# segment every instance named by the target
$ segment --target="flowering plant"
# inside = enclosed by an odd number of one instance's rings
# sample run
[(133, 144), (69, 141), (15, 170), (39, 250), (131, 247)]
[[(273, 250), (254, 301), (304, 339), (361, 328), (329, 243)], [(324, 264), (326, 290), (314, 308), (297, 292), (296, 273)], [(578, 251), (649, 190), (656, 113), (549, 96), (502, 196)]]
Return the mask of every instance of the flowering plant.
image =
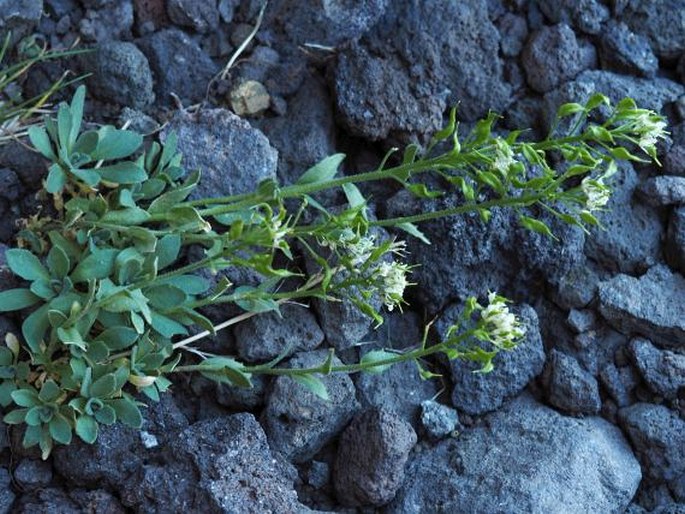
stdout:
[[(415, 224), (432, 219), (475, 211), (487, 222), (492, 208), (512, 208), (525, 228), (552, 236), (550, 228), (535, 215), (544, 209), (565, 222), (584, 228), (599, 224), (592, 212), (604, 207), (610, 192), (607, 180), (616, 170), (616, 159), (645, 160), (631, 151), (641, 151), (650, 159), (656, 159), (655, 143), (664, 136), (664, 121), (654, 113), (638, 108), (629, 98), (612, 107), (604, 95), (595, 95), (585, 103), (562, 105), (550, 135), (542, 141), (523, 141), (519, 130), (502, 137), (492, 135), (495, 114), (481, 121), (463, 138), (452, 110), (449, 124), (423, 149), (411, 144), (396, 161), (393, 149), (376, 170), (354, 175), (339, 175), (343, 155), (332, 155), (305, 172), (295, 184), (283, 186), (271, 180), (260, 183), (253, 193), (216, 198), (187, 199), (200, 179), (199, 172), (186, 173), (172, 137), (141, 152), (142, 136), (109, 126), (81, 131), (85, 91), (80, 87), (70, 105), (61, 105), (56, 117), (28, 131), (33, 146), (50, 162), (44, 193), (52, 195), (56, 217), (32, 217), (19, 235), (20, 247), (7, 251), (8, 266), (27, 285), (0, 292), (0, 311), (25, 311), (21, 340), (11, 333), (0, 351), (0, 405), (6, 408), (5, 423), (26, 425), (24, 446), (39, 445), (45, 458), (56, 443), (69, 444), (74, 432), (85, 442), (95, 442), (100, 425), (121, 421), (137, 428), (142, 424), (140, 394), (154, 401), (171, 386), (170, 375), (193, 371), (230, 386), (251, 387), (254, 375), (288, 375), (323, 398), (328, 394), (318, 375), (339, 372), (380, 372), (399, 362), (414, 361), (423, 377), (434, 376), (423, 360), (433, 354), (477, 361), (484, 372), (492, 368), (497, 351), (513, 349), (525, 334), (520, 322), (509, 310), (505, 299), (492, 292), (483, 306), (475, 298), (467, 299), (461, 318), (437, 344), (427, 345), (427, 337), (402, 352), (390, 349), (368, 352), (357, 363), (335, 365), (333, 349), (321, 365), (307, 369), (280, 367), (292, 348), (268, 362), (243, 363), (228, 355), (210, 353), (198, 345), (200, 340), (259, 313), (278, 310), (285, 303), (312, 299), (349, 302), (380, 325), (383, 311), (401, 307), (411, 271), (403, 243), (385, 230), (430, 242)], [(390, 179), (420, 198), (456, 197), (449, 207), (396, 218), (373, 219), (358, 184)], [(199, 272), (219, 273), (228, 269), (243, 268), (260, 277), (257, 285), (234, 284), (222, 273), (212, 284)], [(313, 193), (340, 187), (347, 198), (347, 205), (330, 210), (312, 197)], [(209, 320), (204, 307), (232, 303), (243, 311), (227, 320)], [(562, 155), (566, 163), (560, 172), (552, 165), (551, 153)], [(432, 174), (442, 188), (432, 190), (421, 178)], [(201, 247), (203, 256), (190, 260), (188, 248)], [(571, 128), (558, 135), (560, 122), (570, 120)], [(589, 121), (598, 113), (603, 122)]]

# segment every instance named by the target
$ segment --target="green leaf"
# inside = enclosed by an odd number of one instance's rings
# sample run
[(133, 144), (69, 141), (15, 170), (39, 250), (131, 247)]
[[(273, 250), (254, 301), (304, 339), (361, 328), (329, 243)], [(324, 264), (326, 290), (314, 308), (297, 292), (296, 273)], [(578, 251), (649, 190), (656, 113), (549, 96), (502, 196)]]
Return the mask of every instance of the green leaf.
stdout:
[(60, 387), (52, 380), (47, 380), (43, 385), (40, 392), (38, 396), (42, 402), (46, 403), (50, 403), (54, 402), (62, 395), (62, 391)]
[(78, 153), (90, 156), (95, 150), (99, 141), (99, 137), (96, 131), (91, 130), (83, 133), (79, 136), (72, 150), (74, 153)]
[(105, 343), (110, 350), (120, 351), (127, 348), (137, 341), (138, 335), (134, 329), (122, 326), (110, 328), (102, 332), (97, 338), (99, 340)]
[(51, 194), (55, 194), (61, 192), (65, 186), (67, 182), (67, 176), (59, 164), (53, 163), (49, 168), (48, 175), (46, 181), (46, 191)]
[(104, 375), (98, 379), (90, 386), (89, 395), (92, 398), (96, 398), (105, 399), (112, 395), (116, 390), (116, 384), (114, 375), (110, 373)]
[(150, 316), (150, 323), (153, 329), (166, 338), (170, 338), (176, 335), (187, 335), (187, 330), (183, 325), (170, 318), (155, 311), (151, 311)]
[(96, 150), (92, 154), (93, 159), (98, 160), (108, 160), (121, 159), (131, 156), (141, 145), (143, 140), (142, 136), (134, 132), (126, 130), (118, 130), (111, 126), (105, 126), (98, 131), (99, 141)]
[(569, 116), (580, 112), (584, 112), (586, 108), (582, 105), (577, 103), (566, 103), (561, 106), (558, 110), (558, 117), (561, 118)]
[(49, 137), (44, 127), (38, 126), (33, 126), (28, 129), (28, 135), (32, 145), (37, 150), (46, 158), (52, 161), (58, 160), (55, 154)]
[(98, 425), (93, 417), (87, 415), (83, 415), (77, 418), (75, 430), (78, 436), (85, 442), (92, 445), (96, 440), (98, 435)]
[(200, 174), (198, 171), (194, 171), (188, 176), (183, 185), (165, 193), (157, 198), (150, 204), (149, 211), (152, 214), (164, 213), (173, 207), (184, 201), (196, 186), (200, 178)]
[(586, 103), (586, 107), (589, 111), (598, 107), (603, 104), (610, 107), (610, 101), (608, 97), (600, 93), (594, 93)]
[(211, 230), (211, 225), (206, 221), (202, 217), (197, 210), (189, 206), (180, 206), (170, 209), (168, 217), (168, 223), (173, 228), (186, 231), (203, 231), (207, 232)]
[(116, 422), (116, 413), (112, 407), (108, 405), (104, 405), (101, 409), (95, 412), (95, 419), (100, 423), (106, 425), (111, 425)]
[[(278, 303), (271, 298), (261, 297), (263, 298), (256, 297), (258, 298), (240, 298), (235, 300), (235, 303), (241, 308), (248, 312), (260, 313), (272, 311), (279, 309)], [(235, 295), (248, 295), (252, 293), (256, 293), (260, 290), (251, 286), (241, 286), (235, 289)]]
[(33, 305), (42, 300), (28, 289), (18, 288), (16, 289), (12, 289), (0, 292), (0, 312), (5, 312), (19, 310)]
[(70, 444), (72, 439), (72, 429), (67, 419), (61, 414), (56, 414), (49, 423), (49, 432), (53, 439), (59, 443), (66, 445)]
[(556, 239), (549, 227), (543, 222), (539, 220), (522, 215), (520, 215), (519, 220), (520, 224), (525, 228), (534, 232), (542, 234), (553, 239)]
[(32, 281), (39, 279), (50, 280), (50, 275), (48, 271), (34, 254), (27, 250), (19, 249), (9, 249), (6, 253), (7, 264), (14, 273), (22, 278)]
[(203, 376), (220, 383), (224, 383), (233, 386), (244, 388), (252, 388), (251, 375), (243, 370), (241, 364), (233, 359), (225, 357), (213, 357), (206, 360), (202, 363), (203, 367), (200, 371)]
[(38, 395), (35, 390), (29, 389), (18, 389), (11, 394), (12, 399), (18, 406), (23, 407), (34, 407), (42, 404)]
[(184, 291), (186, 294), (193, 295), (201, 294), (207, 291), (210, 287), (210, 283), (205, 279), (196, 275), (183, 275), (161, 279), (157, 283), (159, 284), (170, 284)]
[(147, 179), (147, 174), (144, 169), (139, 166), (135, 163), (130, 161), (126, 161), (98, 168), (97, 171), (103, 180), (119, 184), (134, 184), (142, 182)]
[(187, 297), (183, 290), (168, 284), (163, 284), (148, 288), (143, 291), (144, 295), (148, 298), (150, 305), (158, 309), (166, 310), (181, 306), (187, 299)]
[(81, 85), (77, 89), (73, 96), (70, 108), (71, 120), (71, 125), (69, 137), (69, 147), (73, 146), (76, 141), (81, 128), (85, 99), (86, 90), (85, 86)]
[(177, 234), (168, 234), (160, 239), (155, 250), (155, 253), (158, 259), (158, 269), (163, 269), (172, 264), (178, 259), (181, 247), (181, 237)]
[(101, 222), (114, 224), (123, 226), (136, 225), (143, 223), (149, 219), (150, 215), (144, 210), (137, 207), (129, 208), (109, 211), (103, 216), (100, 219)]
[(28, 409), (24, 408), (22, 409), (16, 409), (11, 411), (3, 417), (4, 423), (11, 425), (19, 424), (24, 422)]
[(301, 185), (318, 183), (330, 180), (337, 174), (339, 166), (345, 158), (345, 154), (340, 153), (327, 157), (309, 169), (297, 180), (296, 185)]
[(48, 312), (51, 306), (47, 305), (43, 305), (26, 318), (22, 326), (22, 332), (24, 337), (32, 352), (37, 354), (40, 353), (40, 345), (45, 335), (45, 333), (50, 327)]
[(330, 400), (326, 387), (322, 380), (315, 376), (310, 374), (294, 374), (289, 376), (296, 382), (301, 385), (320, 398), (326, 401)]
[(89, 169), (82, 169), (70, 168), (69, 172), (70, 171), (73, 175), (86, 184), (92, 187), (96, 186), (100, 181), (100, 175), (96, 171)]
[(74, 327), (67, 328), (59, 327), (56, 331), (57, 335), (61, 342), (67, 345), (72, 345), (77, 347), (84, 351), (88, 350), (87, 349), (87, 345), (79, 331)]
[(62, 279), (67, 276), (70, 270), (70, 262), (66, 253), (58, 246), (53, 246), (48, 254), (47, 259), (48, 268), (53, 276), (57, 278)]
[(68, 155), (71, 151), (71, 138), (72, 118), (70, 110), (66, 103), (61, 103), (58, 109), (57, 120), (57, 133), (61, 152), (64, 152)]
[(132, 239), (136, 249), (142, 253), (148, 253), (155, 252), (158, 241), (152, 231), (142, 227), (136, 226), (126, 229), (126, 234)]
[(364, 366), (370, 366), (364, 368), (364, 372), (375, 374), (382, 373), (389, 369), (394, 364), (390, 363), (381, 364), (384, 361), (397, 359), (396, 354), (383, 350), (375, 350), (367, 353), (361, 358), (360, 364)]
[(115, 410), (118, 420), (134, 428), (139, 428), (142, 426), (143, 420), (142, 416), (138, 407), (133, 401), (127, 398), (121, 398), (123, 399), (112, 400), (107, 403)]
[(397, 225), (396, 224), (396, 228), (408, 233), (413, 236), (417, 238), (426, 244), (430, 245), (431, 243), (429, 239), (412, 223), (405, 222)]
[(69, 278), (75, 283), (87, 282), (90, 279), (102, 279), (110, 276), (113, 270), (116, 257), (119, 251), (111, 248), (105, 249), (96, 249), (89, 255), (79, 262)]
[(440, 191), (432, 191), (428, 189), (426, 185), (422, 183), (412, 184), (406, 184), (405, 182), (404, 187), (408, 190), (415, 196), (421, 198), (426, 198), (430, 199), (437, 198), (444, 195), (444, 192)]
[(363, 206), (367, 203), (362, 194), (356, 185), (351, 183), (345, 183), (342, 187), (345, 194), (350, 207), (354, 208)]

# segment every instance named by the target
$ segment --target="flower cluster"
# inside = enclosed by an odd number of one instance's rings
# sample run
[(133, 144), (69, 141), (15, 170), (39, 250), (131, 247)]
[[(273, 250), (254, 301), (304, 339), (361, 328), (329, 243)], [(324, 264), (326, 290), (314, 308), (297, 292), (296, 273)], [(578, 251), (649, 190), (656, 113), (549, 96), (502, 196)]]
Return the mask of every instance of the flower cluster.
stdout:
[(403, 300), (403, 294), (405, 289), (409, 284), (407, 280), (407, 275), (411, 268), (406, 264), (393, 261), (394, 262), (383, 262), (375, 268), (374, 275), (379, 284), (379, 292), (388, 311), (392, 311), (395, 306), (400, 306)]
[(503, 176), (507, 176), (508, 173), (511, 166), (515, 163), (514, 154), (509, 144), (499, 138), (495, 140), (495, 158), (492, 164), (493, 169), (498, 172)]
[(611, 196), (611, 190), (600, 180), (595, 180), (587, 177), (581, 181), (581, 189), (585, 196), (585, 209), (590, 212), (598, 210), (606, 206)]
[(660, 139), (665, 139), (667, 135), (666, 129), (667, 123), (659, 116), (655, 115), (649, 111), (640, 110), (639, 114), (633, 119), (633, 130), (639, 135), (638, 146), (648, 153), (654, 150), (655, 146)]
[(497, 347), (502, 348), (507, 348), (513, 346), (524, 336), (526, 332), (525, 328), (517, 317), (508, 308), (506, 299), (493, 292), (488, 293), (488, 305), (481, 311), (481, 318), (490, 337), (490, 341)]

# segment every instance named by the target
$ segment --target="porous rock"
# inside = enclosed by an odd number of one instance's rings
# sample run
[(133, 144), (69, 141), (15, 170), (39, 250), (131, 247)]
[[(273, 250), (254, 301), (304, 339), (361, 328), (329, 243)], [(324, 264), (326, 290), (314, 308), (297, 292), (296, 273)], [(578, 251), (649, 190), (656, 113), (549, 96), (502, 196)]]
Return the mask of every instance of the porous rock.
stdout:
[(268, 312), (251, 318), (237, 325), (235, 329), (235, 334), (238, 352), (241, 358), (249, 362), (262, 361), (268, 361), (280, 355), (284, 357), (300, 351), (314, 350), (323, 340), (325, 336), (317, 323), (316, 318), (310, 310), (299, 306), (286, 304), (280, 307), (280, 312)]
[(447, 405), (442, 404), (432, 400), (427, 400), (421, 403), (421, 425), (426, 434), (431, 438), (436, 439), (440, 439), (448, 436), (461, 428), (457, 411)]
[(669, 219), (666, 239), (665, 254), (667, 261), (673, 268), (681, 273), (685, 273), (685, 207), (673, 209)]
[(646, 274), (638, 278), (620, 274), (609, 280), (600, 283), (599, 290), (600, 312), (607, 321), (619, 330), (627, 334), (634, 333), (643, 335), (659, 346), (669, 348), (685, 346), (685, 278), (673, 272), (665, 264), (652, 267)]
[(585, 242), (586, 255), (609, 270), (630, 273), (642, 272), (659, 261), (661, 257), (661, 242), (664, 230), (659, 213), (656, 209), (638, 201), (633, 197), (639, 181), (636, 173), (630, 164), (622, 163), (618, 172), (612, 179), (612, 195), (607, 205), (607, 211), (595, 213), (603, 228), (594, 227)]
[(99, 46), (94, 54), (87, 54), (86, 61), (86, 68), (94, 74), (88, 79), (89, 91), (96, 97), (105, 102), (113, 102), (123, 106), (129, 106), (140, 109), (145, 107), (154, 101), (152, 74), (147, 59), (134, 44), (126, 42), (108, 42)]
[(600, 43), (600, 57), (603, 68), (619, 72), (634, 74), (646, 77), (654, 77), (658, 68), (659, 63), (650, 46), (648, 39), (631, 31), (624, 23), (610, 22), (601, 36)]
[(657, 55), (662, 58), (671, 59), (679, 57), (685, 50), (685, 5), (682, 0), (643, 0), (638, 2), (633, 1), (624, 3), (626, 9), (621, 12), (621, 18), (633, 31), (646, 37)]
[(601, 1), (595, 0), (559, 0), (557, 1), (545, 1), (537, 2), (536, 4), (548, 19), (553, 23), (565, 23), (579, 29), (584, 32), (590, 34), (599, 34), (603, 28), (603, 24), (610, 18), (610, 10)]
[(262, 133), (231, 112), (223, 109), (201, 110), (197, 115), (179, 112), (171, 119), (162, 135), (163, 140), (172, 132), (177, 135), (178, 149), (183, 155), (183, 164), (187, 170), (201, 169), (202, 178), (198, 186), (191, 194), (192, 199), (231, 195), (252, 192), (262, 180), (276, 178), (277, 152)]
[(404, 468), (410, 451), (417, 441), (417, 437), (411, 426), (389, 411), (377, 409), (366, 411), (358, 415), (343, 432), (339, 442), (334, 471), (334, 484), (338, 500), (345, 505), (356, 506), (383, 505), (393, 499), (404, 478)]
[(643, 379), (654, 393), (668, 399), (675, 399), (681, 389), (685, 388), (685, 355), (671, 351), (658, 349), (648, 339), (637, 338), (631, 341), (629, 349), (633, 362)]
[(663, 176), (652, 177), (642, 182), (638, 188), (638, 192), (642, 200), (650, 205), (659, 206), (680, 205), (685, 204), (685, 177), (661, 175)]
[(171, 103), (171, 93), (178, 95), (181, 101), (187, 104), (197, 102), (203, 99), (206, 93), (209, 82), (217, 72), (218, 68), (204, 51), (185, 33), (177, 29), (166, 29), (148, 36), (137, 42), (139, 47), (147, 57), (155, 80), (155, 92), (158, 103), (165, 105)]
[(680, 418), (677, 413), (664, 406), (645, 403), (638, 403), (619, 411), (619, 420), (622, 427), (631, 441), (637, 455), (642, 463), (646, 476), (659, 481), (674, 479), (685, 473), (685, 421)]
[[(494, 369), (488, 373), (473, 373), (481, 367), (478, 363), (457, 359), (450, 362), (452, 380), (454, 384), (451, 397), (453, 406), (469, 415), (480, 415), (498, 409), (507, 400), (519, 394), (531, 380), (542, 372), (545, 360), (545, 354), (539, 330), (538, 316), (533, 308), (527, 305), (511, 309), (520, 319), (526, 331), (526, 335), (520, 344), (513, 351), (502, 351), (493, 359)], [(449, 307), (436, 324), (436, 330), (441, 334), (446, 333), (447, 327), (458, 319), (461, 306)]]
[(563, 411), (575, 414), (597, 414), (601, 408), (601, 400), (597, 380), (588, 372), (581, 368), (577, 360), (570, 356), (553, 349), (548, 360), (545, 376), (548, 400), (551, 405)]
[(572, 79), (583, 70), (583, 60), (582, 49), (578, 42), (572, 29), (567, 24), (560, 24), (550, 27), (544, 27), (532, 36), (523, 51), (522, 60), (528, 83), (535, 91), (542, 93), (548, 92), (567, 80)]
[(131, 0), (119, 0), (119, 1), (108, 3), (100, 6), (87, 9), (84, 16), (79, 22), (79, 31), (81, 35), (86, 41), (99, 42), (110, 41), (129, 38), (134, 21), (133, 5)]
[(217, 29), (219, 22), (219, 13), (216, 0), (169, 0), (167, 3), (167, 12), (171, 21), (180, 26), (185, 27), (189, 27), (197, 32), (204, 33), (210, 32)]
[(620, 513), (626, 509), (639, 485), (641, 477), (640, 467), (620, 431), (601, 418), (593, 417), (577, 419), (564, 416), (524, 395), (487, 418), (487, 423), (464, 431), (458, 439), (449, 439), (412, 457), (406, 471), (407, 481), (387, 510), (391, 513), (428, 512), (439, 506), (442, 511), (457, 514), (479, 512), (500, 512), (546, 514), (552, 512), (563, 512), (569, 514), (593, 512)]
[(15, 43), (25, 36), (29, 34), (40, 20), (43, 9), (43, 0), (0, 0), (0, 31), (4, 34), (11, 32), (12, 42)]
[[(320, 377), (327, 390), (329, 400), (324, 400), (288, 376), (280, 376), (275, 380), (262, 415), (262, 419), (271, 447), (292, 462), (299, 463), (309, 459), (345, 427), (359, 408), (359, 404), (356, 400), (354, 386), (350, 377), (344, 374), (333, 374)], [(320, 366), (328, 357), (328, 350), (317, 350), (296, 354), (287, 365), (296, 368)], [(333, 365), (341, 365), (340, 359), (334, 358)]]

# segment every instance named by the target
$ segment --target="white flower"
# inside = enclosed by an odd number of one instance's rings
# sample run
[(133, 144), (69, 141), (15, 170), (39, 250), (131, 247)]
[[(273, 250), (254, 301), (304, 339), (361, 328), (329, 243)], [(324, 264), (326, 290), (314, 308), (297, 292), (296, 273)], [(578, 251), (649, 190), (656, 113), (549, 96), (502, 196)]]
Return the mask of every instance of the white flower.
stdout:
[(497, 346), (507, 346), (514, 343), (525, 335), (525, 329), (515, 315), (510, 312), (506, 304), (506, 300), (493, 292), (489, 292), (488, 297), (489, 305), (485, 307), (481, 313), (481, 317), (485, 324), (493, 344)]
[(380, 281), (379, 291), (382, 297), (383, 302), (389, 311), (392, 311), (396, 305), (400, 305), (405, 288), (409, 285), (407, 279), (407, 274), (410, 268), (405, 264), (394, 262), (383, 262), (374, 270), (374, 275)]
[(495, 158), (492, 165), (494, 170), (498, 171), (503, 176), (507, 176), (510, 166), (516, 162), (511, 147), (505, 142), (498, 138), (495, 142)]
[(639, 136), (638, 144), (643, 150), (647, 151), (654, 148), (659, 139), (664, 139), (667, 134), (665, 130), (667, 126), (666, 122), (661, 119), (658, 116), (645, 112), (635, 117), (634, 122), (634, 130)]
[(352, 266), (359, 266), (363, 264), (368, 260), (375, 249), (375, 238), (372, 236), (364, 236), (359, 238), (355, 241), (345, 243), (344, 246), (351, 259)]
[(610, 190), (599, 180), (594, 180), (588, 177), (587, 177), (581, 181), (581, 189), (586, 197), (586, 209), (591, 212), (599, 209), (605, 206), (609, 201), (611, 194)]

